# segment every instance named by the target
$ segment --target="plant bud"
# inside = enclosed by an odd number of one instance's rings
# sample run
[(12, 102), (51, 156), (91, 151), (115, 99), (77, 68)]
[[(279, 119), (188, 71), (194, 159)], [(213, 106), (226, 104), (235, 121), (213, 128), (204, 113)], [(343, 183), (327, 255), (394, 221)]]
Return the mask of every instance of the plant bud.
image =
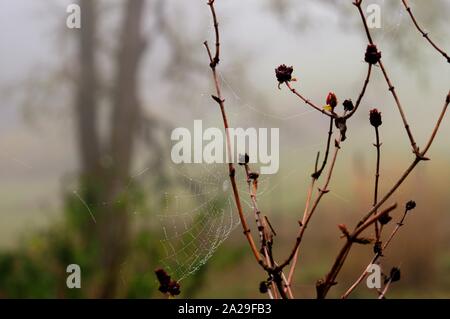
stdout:
[(370, 124), (375, 127), (379, 127), (382, 123), (381, 112), (380, 112), (376, 109), (372, 109), (370, 112), (369, 116)]
[(327, 96), (326, 100), (326, 104), (330, 106), (333, 109), (337, 106), (338, 102), (336, 95), (332, 92), (330, 92)]
[(369, 44), (367, 47), (365, 55), (365, 61), (368, 63), (373, 65), (379, 62), (381, 58), (381, 53), (374, 44)]

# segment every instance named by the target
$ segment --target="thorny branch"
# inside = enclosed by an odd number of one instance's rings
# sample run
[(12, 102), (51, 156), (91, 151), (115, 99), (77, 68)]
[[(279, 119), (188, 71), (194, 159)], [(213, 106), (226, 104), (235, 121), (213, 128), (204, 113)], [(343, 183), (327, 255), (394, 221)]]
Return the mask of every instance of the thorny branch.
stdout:
[(353, 116), (357, 110), (360, 104), (365, 93), (370, 80), (372, 68), (372, 64), (368, 64), (368, 69), (365, 81), (364, 80), (364, 84), (359, 96), (358, 97), (355, 105), (353, 109), (347, 114), (342, 117), (346, 120)]
[[(329, 128), (328, 131), (328, 135), (325, 153), (324, 158), (322, 162), (320, 169), (315, 168), (315, 170), (312, 176), (314, 179), (318, 179), (321, 175), (327, 163), (329, 153), (331, 142), (331, 137), (333, 133), (333, 118), (330, 118)], [(318, 152), (318, 156), (320, 155)]]
[[(374, 191), (373, 206), (377, 205), (378, 199), (378, 194), (380, 171), (380, 160), (381, 154), (380, 150), (381, 146), (379, 135), (379, 127), (381, 124), (381, 113), (377, 112), (379, 111), (375, 109), (370, 112), (371, 116), (370, 118), (371, 122), (375, 129), (376, 141), (374, 145), (376, 148), (376, 163), (375, 178)], [(376, 244), (378, 244), (380, 240), (380, 233), (379, 224), (377, 220), (374, 224), (375, 226)]]
[(221, 90), (216, 68), (220, 60), (220, 52), (219, 31), (217, 18), (214, 6), (214, 0), (210, 0), (208, 4), (210, 8), (213, 18), (216, 40), (215, 38), (216, 45), (216, 49), (214, 57), (213, 56), (206, 40), (204, 43), (210, 60), (210, 67), (212, 71), (216, 92), (216, 96), (211, 96), (218, 104), (220, 108), (226, 134), (226, 141), (229, 159), (228, 159), (229, 175), (235, 201), (242, 227), (253, 254), (259, 264), (266, 266), (260, 255), (257, 248), (244, 215), (239, 193), (236, 182), (235, 173), (236, 173), (235, 168), (231, 159), (231, 144), (229, 132), (229, 126), (224, 104), (225, 101), (222, 96)]
[[(260, 252), (265, 256), (266, 263), (269, 268), (273, 268), (275, 263), (272, 252), (272, 239), (273, 235), (268, 233), (269, 231), (273, 232), (271, 225), (267, 222), (270, 230), (267, 230), (266, 224), (267, 218), (261, 219), (261, 212), (258, 207), (257, 200), (257, 195), (258, 181), (259, 173), (251, 172), (248, 164), (249, 158), (246, 153), (244, 157), (244, 162), (239, 164), (243, 165), (245, 170), (250, 197), (252, 204), (255, 220), (259, 234), (261, 249), (260, 247)], [(291, 289), (288, 287), (285, 291), (288, 293), (290, 298), (294, 298)], [(272, 291), (272, 295), (276, 297), (277, 293), (274, 286), (271, 285)]]
[[(305, 215), (304, 213), (303, 219), (300, 223), (300, 229), (294, 246), (290, 254), (286, 260), (278, 268), (282, 269), (290, 263), (294, 257), (298, 255), (297, 251), (299, 247), (306, 229), (310, 220), (323, 196), (325, 194), (329, 192), (328, 188), (334, 169), (338, 153), (341, 148), (340, 144), (341, 140), (340, 139), (335, 141), (335, 148), (332, 160), (330, 164), (329, 170), (327, 174), (325, 182), (323, 187), (318, 189), (318, 193), (313, 203), (310, 211), (305, 210)], [(309, 206), (309, 200), (307, 200), (307, 206)], [(313, 180), (314, 183), (314, 177)]]
[(416, 205), (414, 201), (410, 201), (406, 204), (404, 213), (400, 220), (397, 224), (384, 244), (378, 251), (374, 256), (369, 264), (361, 275), (342, 296), (342, 299), (346, 299), (362, 281), (366, 277), (368, 273), (368, 269), (371, 265), (376, 263), (380, 257), (382, 257), (384, 252), (387, 248), (397, 233), (401, 226), (403, 226), (407, 215), (410, 210), (414, 209)]
[(418, 23), (407, 1), (408, 0), (402, 0), (402, 2), (416, 28), (427, 41), (431, 44), (434, 49), (444, 56), (448, 63), (450, 63), (450, 58), (447, 53), (440, 48), (434, 41), (432, 41), (427, 32), (424, 31)]
[(358, 237), (362, 231), (363, 231), (368, 227), (379, 220), (379, 218), (388, 214), (397, 207), (397, 204), (394, 204), (389, 207), (381, 212), (370, 217), (370, 218), (360, 225), (350, 234), (344, 225), (340, 225), (341, 230), (344, 234), (346, 238), (346, 243), (344, 244), (336, 258), (334, 263), (324, 280), (319, 280), (316, 285), (317, 293), (317, 298), (321, 299), (325, 298), (329, 290), (332, 286), (336, 284), (335, 280), (343, 265), (351, 249), (353, 244), (358, 241)]
[[(413, 153), (418, 154), (419, 150), (416, 143), (405, 115), (404, 111), (394, 87), (381, 60), (381, 52), (380, 56), (377, 62), (381, 69), (384, 77), (388, 85), (388, 88), (391, 93), (392, 94), (400, 114), (411, 145), (413, 150)], [(369, 29), (367, 23), (364, 13), (361, 6), (363, 0), (357, 0), (353, 3), (357, 8), (360, 14), (366, 33), (370, 45), (375, 46)]]

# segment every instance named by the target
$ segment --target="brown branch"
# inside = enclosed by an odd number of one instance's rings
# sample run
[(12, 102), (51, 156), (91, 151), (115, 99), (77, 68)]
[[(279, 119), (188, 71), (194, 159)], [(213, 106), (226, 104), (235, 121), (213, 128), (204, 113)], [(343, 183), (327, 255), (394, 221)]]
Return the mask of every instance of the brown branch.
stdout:
[(399, 179), (385, 195), (368, 213), (364, 215), (364, 216), (361, 220), (362, 223), (369, 218), (377, 209), (389, 199), (402, 183), (403, 183), (419, 162), (429, 159), (426, 156), (426, 155), (433, 142), (436, 135), (440, 127), (442, 120), (446, 113), (450, 102), (450, 91), (447, 96), (443, 107), (438, 120), (428, 141), (422, 152), (416, 155), (415, 159), (413, 161), (410, 165), (404, 172)]
[(400, 102), (399, 98), (391, 81), (383, 64), (381, 60), (378, 63), (381, 69), (390, 91), (394, 99), (400, 114), (406, 131), (412, 148), (414, 153), (417, 154), (419, 151), (406, 117), (406, 116)]
[(335, 280), (341, 269), (350, 251), (353, 244), (360, 234), (362, 232), (368, 227), (377, 221), (381, 217), (387, 214), (396, 208), (398, 204), (394, 204), (379, 213), (371, 216), (370, 218), (360, 225), (354, 230), (352, 234), (346, 234), (346, 243), (344, 244), (335, 260), (335, 261), (329, 272), (326, 276), (324, 280), (319, 280), (316, 285), (317, 293), (317, 298), (321, 299), (325, 298), (329, 290), (332, 286), (336, 284)]
[[(261, 212), (258, 208), (256, 197), (256, 184), (255, 186), (256, 181), (252, 182), (252, 180), (250, 177), (250, 172), (249, 167), (246, 162), (244, 166), (245, 170), (247, 179), (248, 189), (249, 192), (255, 219), (260, 238), (260, 243), (261, 247), (260, 251), (264, 256), (268, 267), (272, 267), (272, 263), (269, 254), (267, 246), (266, 236), (265, 235), (264, 226), (261, 221), (260, 216)], [(276, 296), (275, 287), (271, 284), (272, 293), (268, 296)]]
[(450, 91), (449, 91), (446, 98), (443, 109), (442, 110), (437, 122), (429, 139), (420, 156), (424, 159), (426, 159), (425, 156), (432, 144), (435, 138), (440, 126), (443, 119), (450, 103)]
[[(261, 212), (258, 207), (257, 200), (257, 177), (252, 177), (249, 166), (246, 162), (244, 165), (247, 181), (248, 189), (252, 205), (254, 215), (257, 227), (259, 233), (260, 245), (261, 245), (260, 252), (265, 256), (266, 263), (269, 268), (273, 268), (275, 263), (273, 260), (273, 257), (271, 253), (271, 250), (268, 246), (269, 239), (268, 239), (264, 223), (261, 218)], [(289, 295), (290, 298), (294, 298), (291, 289), (285, 284), (287, 288), (286, 291)], [(283, 278), (284, 274), (279, 278), (276, 279), (278, 280), (281, 278), (285, 283), (287, 281)], [(276, 292), (272, 291), (273, 295), (276, 296)], [(274, 230), (269, 226), (272, 232)], [(276, 289), (272, 286), (271, 288)], [(279, 286), (277, 284), (277, 289)]]
[(450, 63), (450, 58), (447, 53), (440, 48), (434, 41), (433, 42), (426, 31), (425, 33), (418, 23), (410, 7), (407, 2), (407, 0), (402, 0), (402, 2), (404, 6), (416, 28), (426, 40), (430, 43), (432, 47), (442, 55), (444, 56), (448, 63)]
[(213, 23), (215, 32), (215, 48), (216, 48), (214, 57), (213, 59), (210, 55), (211, 62), (211, 66), (215, 66), (219, 63), (220, 59), (220, 40), (219, 25), (217, 17), (215, 10), (214, 5), (215, 0), (209, 0), (208, 3), (209, 8), (210, 6), (211, 14), (213, 19)]
[[(381, 69), (386, 82), (387, 82), (389, 91), (390, 91), (394, 99), (400, 114), (411, 145), (414, 153), (416, 154), (420, 153), (412, 133), (405, 114), (404, 111), (394, 87), (380, 58), (378, 62)], [(364, 26), (369, 43), (373, 45), (374, 43), (369, 29), (367, 23), (364, 13), (361, 6), (362, 0), (359, 0), (352, 3), (357, 7), (357, 8)]]
[(308, 99), (307, 99), (300, 94), (296, 89), (292, 87), (288, 81), (284, 82), (289, 89), (289, 90), (302, 100), (303, 102), (312, 107), (323, 114), (324, 114), (332, 118), (337, 118), (338, 116), (334, 113), (327, 112), (324, 108), (321, 108), (319, 107)]
[(253, 238), (251, 235), (250, 230), (244, 215), (235, 177), (235, 169), (231, 159), (231, 142), (229, 132), (229, 128), (227, 116), (225, 111), (224, 100), (221, 92), (220, 85), (216, 69), (216, 67), (220, 59), (220, 51), (219, 34), (217, 17), (215, 11), (214, 4), (214, 0), (210, 0), (208, 4), (211, 10), (216, 36), (216, 47), (215, 56), (213, 56), (206, 40), (204, 43), (208, 54), (216, 91), (216, 96), (212, 97), (218, 104), (220, 108), (226, 134), (226, 141), (228, 152), (228, 158), (229, 162), (228, 166), (229, 170), (229, 175), (235, 201), (243, 231), (249, 244), (253, 254), (258, 263), (265, 268), (267, 267), (264, 262), (259, 253)]
[[(301, 227), (305, 224), (310, 205), (313, 191), (315, 183), (318, 180), (312, 176), (311, 183), (308, 189), (307, 196), (305, 204), (305, 207), (302, 220), (298, 222), (300, 227)], [(289, 272), (288, 275), (287, 285), (290, 287), (292, 283), (294, 273), (298, 259), (299, 249), (299, 244), (295, 249), (295, 253), (292, 258), (293, 262)], [(316, 172), (317, 170), (318, 158), (319, 153), (316, 158), (315, 169)]]
[(356, 0), (352, 3), (358, 8), (358, 11), (363, 21), (364, 28), (366, 33), (366, 35), (370, 44), (374, 44), (369, 28), (367, 24), (366, 19), (364, 13), (361, 8), (362, 0)]
[(386, 284), (383, 290), (380, 294), (378, 298), (379, 299), (384, 299), (385, 297), (385, 295), (390, 287), (391, 283), (393, 282), (391, 277)]
[[(332, 128), (334, 116), (330, 117), (330, 126), (328, 134), (327, 146), (324, 159), (321, 166), (321, 167), (318, 171), (316, 162), (316, 167), (312, 176), (313, 178), (311, 185), (308, 191), (307, 199), (304, 212), (303, 219), (300, 224), (301, 231), (300, 238), (298, 238), (298, 243), (286, 261), (290, 262), (289, 259), (293, 259), (293, 263), (289, 272), (288, 279), (288, 286), (291, 285), (293, 276), (298, 259), (299, 247), (304, 231), (302, 229), (306, 228), (306, 226), (311, 216), (308, 212), (313, 188), (315, 182), (320, 176), (325, 167), (328, 158), (329, 150), (331, 142)], [(359, 95), (353, 110), (348, 114), (341, 117), (345, 120), (351, 117), (357, 110), (359, 106), (366, 91), (368, 85), (370, 81), (372, 66), (373, 65), (369, 64), (367, 74), (364, 82), (363, 87)], [(319, 109), (316, 105), (311, 105), (312, 104), (309, 100), (305, 98), (294, 89), (290, 86), (289, 82), (286, 82), (287, 87), (296, 95), (306, 103), (314, 107), (315, 109)], [(322, 112), (325, 110), (319, 110)], [(336, 115), (332, 113), (331, 115)]]
[[(330, 118), (330, 124), (328, 134), (327, 143), (324, 160), (323, 161), (320, 169), (318, 169), (318, 163), (320, 152), (317, 155), (315, 165), (314, 172), (311, 177), (312, 177), (311, 183), (308, 189), (307, 196), (305, 204), (305, 207), (302, 220), (299, 223), (300, 227), (307, 223), (307, 218), (313, 191), (315, 183), (318, 179), (322, 173), (326, 165), (328, 159), (329, 151), (331, 143), (331, 137), (333, 132), (332, 127), (333, 129), (333, 118)], [(292, 258), (293, 262), (288, 275), (287, 286), (289, 289), (291, 285), (294, 273), (298, 259), (299, 249), (299, 245), (295, 248), (295, 252)]]
[[(251, 201), (255, 219), (260, 239), (261, 251), (267, 249), (267, 242), (265, 236), (265, 229), (263, 224), (261, 221), (261, 213), (258, 207), (256, 197), (257, 179), (252, 179), (250, 172), (249, 166), (246, 162), (244, 165), (247, 181), (248, 189)], [(271, 267), (270, 265), (267, 266)]]
[[(374, 191), (373, 206), (376, 206), (378, 199), (379, 175), (380, 176), (379, 172), (380, 168), (380, 149), (381, 145), (380, 142), (378, 126), (375, 126), (376, 143), (374, 145), (376, 148), (377, 157), (376, 162), (376, 167), (375, 180)], [(380, 231), (379, 226), (377, 221), (373, 224), (375, 225), (375, 229), (376, 241), (378, 243), (380, 239)], [(376, 213), (376, 209), (375, 212), (373, 213)]]
[(404, 225), (404, 221), (408, 213), (408, 208), (405, 208), (405, 209), (404, 213), (399, 222), (398, 222), (388, 238), (380, 251), (375, 254), (371, 261), (360, 276), (342, 296), (341, 299), (346, 299), (362, 281), (366, 277), (368, 273), (367, 268), (368, 270), (369, 266), (377, 262), (377, 260), (381, 257), (383, 253), (387, 248), (397, 233), (400, 228), (400, 227)]
[(370, 81), (372, 66), (371, 64), (368, 64), (368, 69), (365, 81), (364, 82), (363, 87), (358, 97), (355, 105), (353, 110), (348, 113), (348, 114), (343, 116), (344, 120), (348, 119), (354, 115), (358, 108), (366, 91), (368, 85)]
[(286, 266), (292, 261), (295, 256), (298, 256), (297, 251), (299, 247), (303, 237), (305, 231), (311, 218), (319, 204), (324, 194), (328, 193), (329, 191), (328, 187), (333, 173), (338, 153), (340, 149), (340, 139), (335, 141), (335, 149), (332, 160), (330, 164), (329, 170), (327, 174), (325, 182), (323, 187), (318, 190), (318, 194), (315, 199), (312, 206), (311, 211), (306, 213), (300, 226), (300, 228), (295, 244), (288, 257), (284, 262), (277, 267), (278, 269), (282, 269)]
[(314, 173), (312, 175), (313, 178), (317, 180), (321, 175), (326, 165), (328, 159), (331, 142), (331, 137), (333, 133), (333, 118), (330, 118), (330, 119), (328, 134), (326, 147), (325, 154), (321, 167), (318, 170), (316, 166)]

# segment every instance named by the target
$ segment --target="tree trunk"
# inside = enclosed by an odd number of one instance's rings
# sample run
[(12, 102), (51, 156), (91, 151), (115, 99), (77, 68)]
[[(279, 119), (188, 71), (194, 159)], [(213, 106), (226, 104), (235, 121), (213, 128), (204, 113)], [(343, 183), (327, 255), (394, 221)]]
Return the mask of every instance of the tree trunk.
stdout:
[(80, 157), (80, 164), (82, 178), (90, 178), (98, 173), (100, 154), (98, 135), (96, 130), (97, 120), (97, 107), (96, 102), (97, 80), (95, 56), (96, 12), (96, 8), (95, 1), (87, 0), (80, 0), (80, 5), (82, 9), (82, 27), (79, 31), (79, 41), (80, 45), (79, 56), (79, 66), (78, 89), (75, 110), (77, 123), (78, 145)]
[(125, 4), (125, 11), (119, 51), (111, 123), (110, 146), (110, 155), (112, 164), (108, 171), (107, 198), (108, 202), (114, 203), (107, 214), (103, 214), (106, 223), (102, 229), (102, 239), (104, 256), (103, 260), (106, 273), (105, 283), (102, 289), (101, 297), (108, 298), (115, 296), (120, 269), (126, 255), (129, 241), (129, 219), (126, 190), (129, 179), (133, 155), (134, 138), (138, 126), (139, 104), (137, 96), (138, 68), (143, 49), (142, 24), (143, 12), (145, 0), (128, 0)]

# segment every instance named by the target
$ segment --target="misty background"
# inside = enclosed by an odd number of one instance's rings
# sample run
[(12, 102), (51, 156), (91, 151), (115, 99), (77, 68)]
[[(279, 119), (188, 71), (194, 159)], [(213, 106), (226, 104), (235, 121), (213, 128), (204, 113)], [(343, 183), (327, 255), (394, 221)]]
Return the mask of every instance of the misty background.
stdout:
[[(206, 189), (221, 190), (226, 176), (226, 166), (191, 168), (178, 167), (170, 162), (171, 130), (177, 127), (192, 128), (194, 119), (202, 119), (205, 127), (222, 127), (219, 110), (210, 97), (213, 88), (203, 41), (213, 42), (213, 29), (206, 1), (109, 0), (81, 1), (83, 10), (81, 31), (66, 28), (66, 8), (72, 1), (8, 0), (0, 3), (0, 254), (0, 297), (159, 297), (153, 269), (163, 265), (186, 271), (178, 265), (192, 257), (176, 253), (175, 258), (167, 258), (165, 239), (175, 238), (168, 233), (188, 214), (192, 224), (205, 221), (212, 232), (205, 235), (187, 225), (187, 233), (200, 240), (195, 272), (181, 281), (184, 297), (259, 297), (258, 283), (266, 278), (253, 262), (237, 222), (220, 217), (230, 212), (229, 195), (225, 190), (211, 205), (210, 195), (201, 193)], [(328, 122), (285, 89), (278, 90), (273, 69), (283, 63), (294, 66), (295, 88), (318, 104), (325, 103), (327, 92), (334, 91), (340, 101), (358, 96), (367, 69), (363, 58), (367, 42), (359, 17), (351, 1), (216, 0), (222, 47), (219, 69), (231, 127), (280, 127), (280, 170), (275, 176), (264, 176), (259, 208), (270, 217), (279, 235), (275, 243), (281, 259), (295, 242), (297, 220), (302, 212), (316, 152), (324, 149)], [(359, 215), (370, 207), (375, 164), (374, 133), (368, 122), (368, 110), (376, 107), (383, 113), (380, 193), (386, 192), (413, 157), (397, 109), (378, 68), (374, 68), (372, 78), (360, 109), (348, 124), (348, 138), (338, 159), (330, 194), (325, 197), (306, 234), (303, 255), (294, 284), (296, 297), (314, 297), (315, 281), (326, 274), (341, 244), (337, 224), (354, 225)], [(392, 199), (401, 204), (413, 198), (418, 204), (383, 260), (387, 265), (401, 265), (402, 281), (391, 288), (392, 297), (450, 297), (450, 216), (448, 194), (450, 182), (450, 152), (448, 144), (450, 129), (447, 116), (429, 154), (432, 160), (418, 167)], [(372, 32), (419, 144), (423, 145), (433, 128), (449, 88), (450, 72), (447, 63), (415, 30), (400, 1), (365, 1), (381, 5), (382, 28)], [(449, 52), (448, 19), (450, 4), (446, 0), (418, 1), (409, 1), (420, 23), (443, 49)], [(359, 275), (371, 258), (371, 248), (356, 246), (338, 279), (340, 284), (331, 291), (335, 298)], [(80, 292), (65, 289), (65, 267), (69, 262), (82, 265), (83, 287)], [(354, 296), (374, 297), (374, 293), (362, 287)], [(88, 132), (93, 128), (98, 136), (94, 139)], [(164, 213), (174, 214), (175, 219), (162, 217)], [(241, 279), (242, 271), (249, 275), (244, 283)], [(194, 199), (182, 197), (188, 191)]]

